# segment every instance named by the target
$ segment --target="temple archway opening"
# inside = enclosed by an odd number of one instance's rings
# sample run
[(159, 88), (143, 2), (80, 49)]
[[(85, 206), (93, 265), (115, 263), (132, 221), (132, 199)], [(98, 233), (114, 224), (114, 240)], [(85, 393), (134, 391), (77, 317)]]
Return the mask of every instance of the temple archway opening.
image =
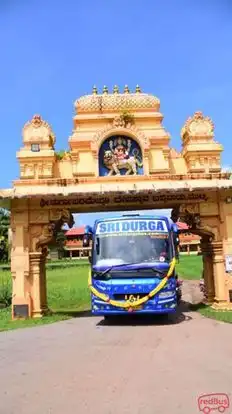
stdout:
[[(192, 295), (191, 301), (191, 305), (212, 304), (215, 296), (214, 282), (212, 249), (210, 237), (203, 235), (191, 228), (184, 222), (178, 222), (180, 244), (179, 247), (180, 260), (179, 265), (180, 279), (183, 275), (185, 280), (190, 281), (189, 286), (188, 298)], [(185, 292), (185, 287), (187, 287), (187, 283), (183, 283), (183, 292)], [(185, 274), (185, 266), (186, 262), (188, 266), (188, 270)]]
[[(54, 312), (64, 310), (64, 303), (66, 311), (78, 311), (84, 297), (88, 297), (87, 280), (86, 274), (91, 255), (91, 247), (83, 248), (83, 237), (86, 225), (93, 225), (96, 219), (118, 217), (123, 215), (140, 216), (146, 215), (163, 216), (171, 218), (173, 209), (169, 208), (151, 209), (145, 207), (139, 210), (132, 209), (104, 211), (104, 209), (98, 209), (101, 211), (95, 212), (78, 213), (75, 209), (71, 211), (75, 222), (73, 227), (69, 228), (67, 224), (63, 224), (63, 233), (67, 232), (68, 236), (65, 247), (66, 256), (66, 260), (73, 261), (79, 261), (77, 269), (74, 265), (69, 271), (69, 279), (66, 278), (61, 268), (57, 271), (57, 267), (54, 262), (53, 272), (49, 271), (49, 275), (46, 283), (46, 273), (43, 260), (41, 266), (41, 271), (43, 283), (48, 285), (44, 290), (48, 295), (48, 308)], [(195, 284), (195, 290), (193, 294), (193, 300), (197, 299), (200, 305), (200, 299), (203, 295), (200, 294), (200, 280), (204, 279), (204, 286), (201, 287), (204, 292), (204, 302), (213, 303), (215, 292), (214, 288), (211, 240), (209, 236), (188, 227), (188, 231), (192, 234), (196, 234), (200, 237), (200, 241), (198, 255), (198, 260), (193, 260), (194, 264), (188, 263), (187, 267), (195, 266), (195, 269), (189, 269), (186, 273), (186, 258), (180, 253), (179, 260), (177, 264), (177, 273), (179, 278), (182, 282), (184, 295), (183, 300), (189, 304), (194, 304), (189, 296), (191, 284), (191, 279)], [(59, 280), (59, 286), (64, 288), (65, 297), (60, 297), (61, 304), (57, 309), (57, 304), (54, 308), (53, 286), (54, 282)], [(56, 239), (54, 236), (52, 242), (48, 244), (48, 248), (57, 246)], [(180, 223), (185, 224), (178, 219), (177, 224), (179, 229)], [(78, 274), (80, 269), (83, 269), (82, 275)], [(61, 227), (57, 227), (56, 231), (60, 231)], [(179, 236), (184, 232), (180, 229)], [(78, 287), (81, 279), (81, 288)]]
[[(43, 299), (49, 312), (55, 313), (64, 313), (68, 312), (73, 315), (78, 314), (82, 308), (83, 303), (88, 302), (89, 296), (89, 291), (87, 285), (88, 270), (91, 259), (91, 244), (88, 248), (83, 247), (83, 237), (85, 230), (85, 226), (89, 225), (93, 226), (96, 219), (117, 217), (128, 215), (132, 217), (147, 215), (154, 215), (170, 217), (171, 210), (165, 209), (152, 210), (148, 209), (137, 210), (103, 211), (88, 213), (77, 213), (74, 209), (72, 213), (75, 223), (70, 229), (66, 222), (61, 230), (66, 234), (67, 232), (65, 248), (66, 255), (65, 260), (60, 260), (60, 264), (64, 267), (60, 267), (58, 261), (58, 256), (51, 258), (51, 249), (54, 251), (57, 247), (56, 234), (48, 244), (48, 255), (46, 260), (49, 265), (46, 272), (44, 265), (44, 261), (41, 266), (43, 277), (44, 290), (43, 297), (47, 294), (47, 300)], [(54, 285), (58, 286), (55, 294), (54, 292)], [(59, 297), (59, 305), (56, 304)]]

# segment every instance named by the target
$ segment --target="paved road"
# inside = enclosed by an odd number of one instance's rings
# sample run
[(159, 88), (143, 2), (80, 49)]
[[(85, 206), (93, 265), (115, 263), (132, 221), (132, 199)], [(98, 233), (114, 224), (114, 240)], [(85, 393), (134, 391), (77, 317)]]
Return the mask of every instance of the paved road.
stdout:
[(0, 414), (119, 414), (198, 413), (197, 398), (202, 393), (223, 392), (230, 393), (232, 389), (232, 326), (203, 318), (199, 314), (186, 311), (172, 320), (166, 321), (160, 320), (156, 322), (145, 320), (105, 325), (100, 318), (85, 316), (51, 325), (8, 332), (0, 334)]

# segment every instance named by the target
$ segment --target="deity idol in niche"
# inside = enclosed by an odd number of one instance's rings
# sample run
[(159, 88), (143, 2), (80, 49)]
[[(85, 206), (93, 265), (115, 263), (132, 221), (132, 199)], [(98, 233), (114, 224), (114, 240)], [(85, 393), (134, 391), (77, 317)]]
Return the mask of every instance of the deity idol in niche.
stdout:
[(121, 175), (120, 170), (126, 170), (126, 175), (132, 174), (137, 176), (137, 167), (142, 167), (142, 162), (140, 152), (137, 148), (131, 149), (132, 145), (132, 141), (130, 139), (126, 138), (119, 137), (109, 141), (109, 149), (104, 151), (104, 157), (103, 161), (105, 166), (109, 169), (108, 175), (116, 174), (117, 175)]
[(119, 162), (126, 159), (129, 159), (129, 152), (127, 148), (123, 145), (122, 146), (121, 140), (119, 141), (118, 139), (118, 145), (114, 148), (116, 149), (112, 149), (113, 154), (114, 152), (115, 157), (117, 160)]

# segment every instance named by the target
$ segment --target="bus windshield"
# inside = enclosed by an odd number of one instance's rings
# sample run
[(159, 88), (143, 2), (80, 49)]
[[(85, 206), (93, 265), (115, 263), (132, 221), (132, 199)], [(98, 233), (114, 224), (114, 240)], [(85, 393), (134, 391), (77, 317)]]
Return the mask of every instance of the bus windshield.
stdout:
[(146, 263), (161, 262), (170, 262), (170, 247), (168, 235), (133, 233), (118, 233), (114, 235), (112, 234), (97, 235), (94, 242), (94, 249), (95, 253), (94, 262), (95, 265), (111, 265), (146, 262)]

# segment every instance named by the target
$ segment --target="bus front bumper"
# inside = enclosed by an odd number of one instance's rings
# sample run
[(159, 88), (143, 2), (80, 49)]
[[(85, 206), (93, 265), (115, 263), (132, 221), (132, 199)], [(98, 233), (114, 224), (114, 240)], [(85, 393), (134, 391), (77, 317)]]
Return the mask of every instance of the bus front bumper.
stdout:
[(122, 307), (116, 307), (102, 301), (93, 295), (92, 296), (92, 313), (95, 315), (119, 314), (138, 313), (150, 313), (159, 314), (168, 313), (172, 313), (176, 312), (177, 306), (178, 306), (176, 293), (172, 297), (166, 298), (157, 298), (148, 300), (145, 304), (141, 305), (142, 306), (128, 308), (126, 309)]

